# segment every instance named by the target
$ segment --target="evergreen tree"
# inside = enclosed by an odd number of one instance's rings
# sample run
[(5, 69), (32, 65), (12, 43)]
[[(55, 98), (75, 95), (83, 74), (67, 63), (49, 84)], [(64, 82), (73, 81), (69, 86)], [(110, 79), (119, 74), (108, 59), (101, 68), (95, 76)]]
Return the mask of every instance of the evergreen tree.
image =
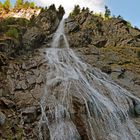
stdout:
[(76, 16), (80, 13), (81, 10), (79, 5), (75, 5), (74, 10), (73, 10), (71, 14), (70, 12), (70, 17), (72, 17), (72, 18)]
[(27, 0), (23, 5), (23, 6), (25, 9), (29, 8), (30, 4)]
[(105, 18), (109, 18), (109, 17), (111, 14), (111, 12), (107, 6), (105, 6)]
[(34, 8), (35, 6), (34, 2), (30, 2), (29, 6), (30, 8)]
[(3, 8), (8, 12), (10, 10), (11, 4), (10, 5), (10, 0), (5, 0), (4, 5), (3, 3)]
[(23, 5), (23, 0), (16, 0), (16, 2), (14, 8), (17, 9), (21, 9)]
[(61, 20), (63, 16), (65, 13), (65, 12), (64, 8), (60, 5), (58, 9), (58, 10), (57, 14), (60, 20)]

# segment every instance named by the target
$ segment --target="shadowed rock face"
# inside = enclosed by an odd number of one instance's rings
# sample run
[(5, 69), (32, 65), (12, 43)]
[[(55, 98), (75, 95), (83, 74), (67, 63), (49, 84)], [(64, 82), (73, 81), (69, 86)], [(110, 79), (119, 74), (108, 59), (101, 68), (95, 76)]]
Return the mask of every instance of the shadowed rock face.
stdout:
[[(47, 12), (42, 13), (35, 19), (37, 26), (32, 26), (26, 29), (23, 36), (23, 43), (29, 45), (31, 42), (31, 46), (37, 48), (28, 55), (20, 56), (18, 59), (6, 57), (0, 54), (1, 71), (0, 72), (0, 125), (3, 124), (0, 128), (0, 136), (4, 139), (12, 138), (23, 139), (39, 139), (38, 130), (38, 123), (41, 115), (40, 100), (44, 92), (44, 86), (47, 82), (46, 75), (56, 68), (54, 67), (50, 69), (48, 61), (45, 57), (47, 53), (45, 47), (51, 46), (50, 41), (52, 38), (52, 34), (56, 29), (59, 23), (56, 12), (50, 14), (48, 10)], [(93, 17), (88, 13), (82, 13), (74, 19), (68, 19), (66, 22), (65, 29), (69, 40), (70, 46), (78, 55), (85, 62), (87, 62), (93, 66), (99, 68), (104, 72), (108, 73), (112, 78), (116, 82), (136, 95), (140, 97), (140, 88), (139, 81), (140, 77), (139, 68), (140, 65), (137, 56), (138, 47), (140, 41), (139, 36), (140, 32), (133, 28), (127, 27), (125, 21), (113, 18), (105, 21), (100, 17)], [(87, 111), (83, 99), (77, 97), (78, 91), (75, 85), (78, 85), (78, 81), (74, 75), (70, 75), (76, 80), (73, 80), (69, 90), (71, 94), (71, 100), (70, 116), (77, 130), (80, 135), (81, 139), (86, 140), (90, 139), (88, 136), (87, 130), (85, 124)], [(120, 99), (120, 104), (127, 108), (131, 117), (136, 121), (136, 125), (140, 130), (139, 119), (139, 103), (131, 99), (126, 100)], [(50, 92), (53, 92), (57, 99), (61, 99), (65, 83), (62, 79), (58, 79), (54, 84), (50, 86)], [(95, 81), (93, 83), (94, 87), (104, 94), (109, 98), (112, 93)], [(42, 125), (41, 129), (44, 134), (43, 140), (50, 140), (49, 130), (46, 125)], [(59, 41), (58, 49), (62, 49), (65, 47), (64, 36), (61, 34)], [(45, 111), (49, 113), (49, 104), (56, 99), (53, 96), (47, 99), (48, 106), (46, 106)], [(116, 139), (116, 134), (110, 133), (107, 140), (111, 140)], [(63, 51), (58, 52), (61, 56), (60, 61), (66, 62), (67, 55), (63, 59)], [(67, 122), (71, 123), (65, 111), (64, 115)], [(87, 102), (88, 106), (94, 106), (92, 100), (91, 102)], [(93, 71), (97, 74), (100, 70), (96, 69)], [(50, 121), (53, 121), (54, 116), (50, 116)], [(54, 15), (54, 23), (50, 15)], [(90, 110), (93, 116), (95, 115), (93, 110)], [(102, 137), (98, 137), (99, 140), (105, 139)], [(84, 94), (85, 90), (80, 93)], [(91, 68), (87, 71), (91, 72)], [(74, 65), (74, 64), (71, 60), (71, 64)], [(62, 66), (62, 69), (67, 68)], [(66, 76), (69, 76), (68, 72)], [(82, 89), (85, 86), (81, 86)], [(84, 74), (84, 69), (82, 71)]]

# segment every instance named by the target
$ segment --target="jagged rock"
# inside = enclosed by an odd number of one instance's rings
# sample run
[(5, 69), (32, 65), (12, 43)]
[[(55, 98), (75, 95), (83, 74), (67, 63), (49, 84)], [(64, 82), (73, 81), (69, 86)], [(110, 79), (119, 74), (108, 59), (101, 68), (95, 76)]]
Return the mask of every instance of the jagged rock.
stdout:
[(113, 71), (111, 71), (111, 67), (109, 66), (103, 66), (101, 69), (102, 71), (108, 74), (109, 74)]
[(140, 78), (136, 78), (134, 81), (134, 84), (140, 85)]
[(36, 68), (37, 66), (37, 62), (35, 60), (31, 59), (32, 60), (29, 60), (25, 63), (22, 64), (22, 69), (28, 70), (32, 68)]
[(31, 85), (36, 83), (36, 79), (34, 75), (30, 75), (28, 76), (27, 77), (27, 82)]
[[(43, 45), (43, 42), (46, 36), (45, 35), (43, 32), (43, 30), (42, 32), (39, 28), (35, 27), (31, 27), (33, 28), (28, 29), (26, 33), (24, 34), (23, 38), (23, 42), (24, 46), (36, 48), (40, 46), (42, 43)], [(30, 51), (30, 48), (29, 49)]]
[(70, 19), (67, 19), (66, 24), (67, 22), (66, 27), (66, 32), (68, 33), (73, 32), (77, 32), (79, 29), (79, 25), (75, 22)]
[(15, 103), (13, 101), (9, 100), (4, 97), (3, 97), (1, 98), (0, 99), (0, 103), (1, 101), (4, 105), (5, 106), (8, 108), (12, 108), (15, 107)]
[(0, 126), (3, 126), (5, 122), (6, 118), (5, 114), (3, 114), (0, 110)]
[(20, 85), (21, 83), (21, 88), (24, 90), (26, 90), (28, 87), (26, 83), (24, 82), (26, 81), (21, 81)]
[(135, 107), (135, 111), (137, 115), (140, 115), (140, 104), (137, 104)]
[(29, 107), (27, 108), (22, 111), (22, 115), (24, 120), (24, 123), (30, 123), (34, 122), (36, 117), (37, 117), (37, 113), (36, 115), (37, 111), (36, 107)]
[(41, 83), (43, 82), (43, 78), (42, 75), (38, 75), (40, 76), (36, 79), (36, 83), (40, 84)]

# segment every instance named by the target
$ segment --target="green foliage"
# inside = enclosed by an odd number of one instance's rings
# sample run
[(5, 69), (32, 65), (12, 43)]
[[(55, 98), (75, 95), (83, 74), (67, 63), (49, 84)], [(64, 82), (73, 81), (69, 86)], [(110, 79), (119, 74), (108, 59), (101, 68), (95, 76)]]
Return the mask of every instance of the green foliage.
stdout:
[(30, 2), (30, 3), (29, 7), (32, 8), (36, 7), (35, 6), (34, 2)]
[(111, 14), (111, 12), (107, 6), (105, 6), (105, 18), (109, 18)]
[(129, 28), (133, 26), (131, 24), (128, 20), (126, 24), (128, 28), (129, 26)]
[(16, 39), (18, 39), (18, 30), (15, 28), (10, 28), (6, 33), (6, 35), (12, 37)]
[(23, 0), (16, 0), (16, 2), (14, 8), (19, 10), (23, 8), (27, 9), (30, 8), (35, 8), (35, 6), (34, 2), (30, 2), (26, 1), (23, 3)]
[(0, 8), (4, 7), (3, 6), (1, 1), (0, 4)]
[(23, 4), (22, 0), (16, 0), (15, 6), (18, 7), (22, 5)]
[(8, 12), (10, 9), (11, 5), (10, 0), (5, 0), (4, 5), (3, 3), (3, 8)]
[(63, 16), (65, 13), (65, 12), (64, 8), (60, 5), (58, 9), (58, 10), (57, 14), (59, 19), (61, 20)]
[(21, 0), (16, 0), (15, 6), (14, 7), (15, 9), (19, 9), (20, 10), (23, 6), (23, 1)]
[(73, 10), (70, 14), (69, 16), (72, 18), (73, 18), (78, 15), (81, 11), (81, 10), (79, 5), (75, 5), (75, 6)]

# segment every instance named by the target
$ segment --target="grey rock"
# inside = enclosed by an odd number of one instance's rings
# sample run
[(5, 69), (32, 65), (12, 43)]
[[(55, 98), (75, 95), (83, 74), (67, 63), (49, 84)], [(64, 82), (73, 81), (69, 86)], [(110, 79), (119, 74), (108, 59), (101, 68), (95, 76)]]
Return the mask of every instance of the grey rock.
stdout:
[(24, 82), (26, 81), (21, 81), (21, 86), (23, 90), (26, 90), (28, 87), (26, 83)]
[(68, 33), (73, 32), (77, 32), (79, 29), (79, 25), (75, 22), (68, 22), (66, 25), (66, 32)]
[(23, 116), (24, 123), (30, 123), (34, 122), (34, 121), (37, 116), (37, 111), (36, 107), (27, 107), (29, 108), (25, 108), (22, 112), (22, 116)]
[(36, 79), (34, 75), (29, 75), (27, 78), (27, 82), (31, 85), (36, 83)]
[(135, 107), (135, 111), (137, 115), (140, 115), (140, 104), (137, 104)]
[(5, 113), (4, 115), (1, 111), (0, 113), (0, 126), (3, 126), (5, 122), (6, 118)]
[(42, 75), (38, 75), (40, 76), (36, 79), (36, 83), (40, 84), (41, 83), (43, 82), (43, 78)]

